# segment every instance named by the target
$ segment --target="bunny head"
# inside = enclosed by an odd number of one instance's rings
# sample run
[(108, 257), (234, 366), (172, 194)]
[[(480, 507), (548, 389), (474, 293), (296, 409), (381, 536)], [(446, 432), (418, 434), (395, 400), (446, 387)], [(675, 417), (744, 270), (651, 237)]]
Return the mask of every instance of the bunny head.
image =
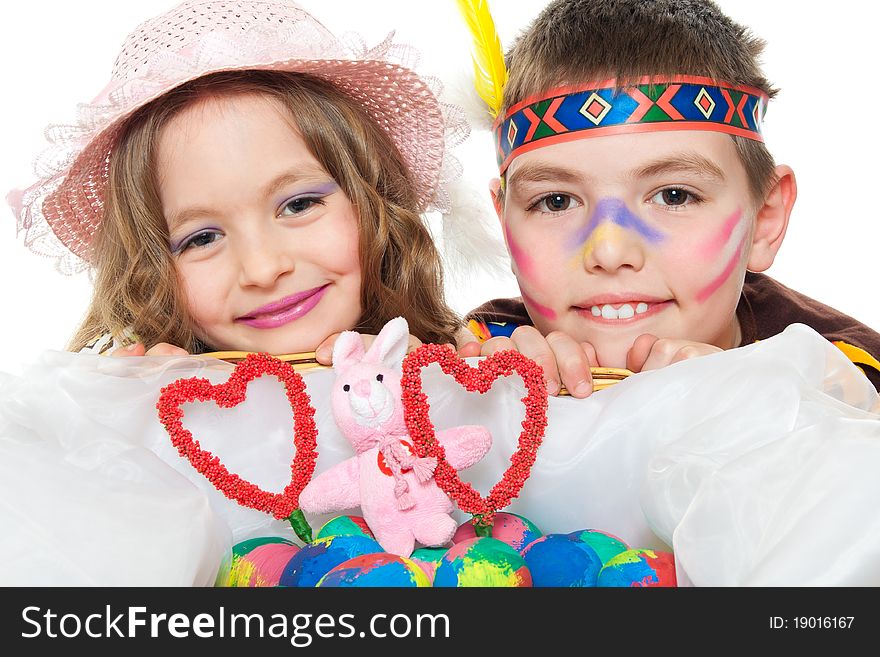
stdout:
[(409, 340), (408, 324), (404, 318), (398, 317), (389, 321), (381, 330), (369, 349), (365, 352), (361, 335), (352, 331), (343, 332), (336, 340), (333, 351), (333, 363), (337, 376), (331, 395), (332, 406), (335, 420), (344, 435), (359, 452), (374, 446), (377, 435), (405, 432), (401, 397), (400, 374), (397, 369), (407, 351)]

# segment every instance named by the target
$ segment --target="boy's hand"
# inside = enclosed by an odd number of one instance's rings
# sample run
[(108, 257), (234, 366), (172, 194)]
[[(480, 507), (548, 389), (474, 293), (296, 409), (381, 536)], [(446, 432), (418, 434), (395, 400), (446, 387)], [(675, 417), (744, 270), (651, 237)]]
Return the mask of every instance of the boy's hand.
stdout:
[[(315, 350), (316, 356), (316, 360), (323, 365), (332, 365), (332, 353), (334, 344), (340, 333), (335, 333), (324, 340)], [(410, 333), (407, 353), (412, 352), (423, 344), (420, 339)], [(369, 334), (360, 334), (364, 345), (365, 350), (369, 349), (376, 337), (375, 335)]]
[(549, 394), (556, 395), (563, 384), (572, 397), (583, 398), (589, 396), (593, 390), (590, 366), (598, 366), (595, 350), (589, 343), (579, 343), (563, 332), (553, 331), (545, 337), (536, 328), (529, 326), (519, 326), (509, 338), (503, 337), (492, 338), (481, 344), (470, 342), (461, 346), (458, 353), (462, 357), (477, 356), (488, 356), (496, 352), (510, 349), (515, 350), (530, 358), (542, 367)]
[(651, 334), (643, 334), (635, 340), (627, 355), (627, 369), (636, 372), (662, 368), (673, 363), (722, 351), (719, 347), (713, 345), (680, 339), (660, 338)]
[(182, 348), (166, 343), (159, 343), (147, 350), (142, 343), (137, 342), (115, 350), (111, 355), (115, 357), (152, 356), (184, 356), (189, 355), (187, 351)]

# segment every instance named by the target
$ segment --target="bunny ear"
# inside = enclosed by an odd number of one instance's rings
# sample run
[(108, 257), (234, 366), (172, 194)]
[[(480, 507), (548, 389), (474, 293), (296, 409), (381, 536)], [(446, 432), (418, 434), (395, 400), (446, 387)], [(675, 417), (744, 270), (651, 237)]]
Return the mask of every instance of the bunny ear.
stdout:
[(344, 331), (339, 335), (334, 344), (332, 358), (333, 366), (338, 370), (344, 370), (361, 361), (364, 356), (364, 350), (362, 338), (357, 332), (351, 331)]
[(396, 317), (385, 324), (366, 354), (365, 360), (377, 363), (382, 363), (388, 367), (392, 367), (401, 362), (407, 352), (409, 341), (409, 331), (407, 321), (402, 317)]

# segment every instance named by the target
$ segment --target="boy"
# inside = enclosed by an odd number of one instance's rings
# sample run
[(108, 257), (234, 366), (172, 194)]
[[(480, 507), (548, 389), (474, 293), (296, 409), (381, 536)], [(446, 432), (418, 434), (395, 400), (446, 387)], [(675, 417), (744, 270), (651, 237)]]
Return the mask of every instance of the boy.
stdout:
[(488, 302), (468, 315), (478, 336), (509, 335), (462, 347), (462, 355), (486, 354), (515, 347), (543, 365), (551, 395), (563, 384), (573, 396), (586, 397), (592, 390), (589, 367), (599, 365), (641, 371), (765, 339), (797, 321), (808, 325), (839, 346), (880, 390), (880, 334), (841, 313), (789, 289), (760, 273), (770, 267), (781, 245), (796, 196), (796, 178), (789, 166), (776, 166), (759, 133), (763, 111), (775, 92), (756, 62), (764, 44), (724, 15), (712, 2), (697, 0), (558, 0), (550, 4), (518, 40), (506, 58), (509, 77), (494, 132), (502, 179), (494, 181), (492, 191), (522, 297)]

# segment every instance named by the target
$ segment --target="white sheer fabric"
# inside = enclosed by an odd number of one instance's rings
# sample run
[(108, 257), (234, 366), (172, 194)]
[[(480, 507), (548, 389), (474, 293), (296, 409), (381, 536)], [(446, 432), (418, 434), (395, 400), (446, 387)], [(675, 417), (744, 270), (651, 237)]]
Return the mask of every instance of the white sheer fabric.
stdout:
[[(585, 400), (551, 398), (547, 433), (529, 480), (508, 510), (527, 516), (546, 533), (592, 528), (614, 533), (636, 548), (674, 549), (680, 582), (698, 585), (880, 585), (880, 518), (874, 509), (880, 494), (880, 402), (872, 386), (838, 350), (807, 327), (795, 326), (761, 343), (634, 376)], [(6, 557), (0, 583), (8, 585), (210, 585), (221, 560), (233, 542), (264, 534), (292, 535), (286, 524), (227, 500), (178, 455), (157, 417), (155, 405), (162, 387), (178, 378), (198, 376), (222, 383), (233, 369), (229, 363), (196, 357), (123, 359), (48, 351), (21, 377), (0, 374), (0, 548)], [(244, 404), (225, 411), (208, 402), (186, 405), (185, 426), (230, 469), (267, 490), (280, 491), (288, 481), (292, 454), (292, 414), (278, 382), (269, 376), (252, 382)], [(437, 428), (478, 423), (490, 428), (495, 443), (487, 457), (462, 475), (484, 493), (499, 479), (521, 431), (523, 387), (516, 379), (501, 380), (484, 396), (466, 393), (435, 368), (428, 368), (423, 381)], [(333, 370), (304, 371), (318, 426), (319, 471), (351, 455), (351, 448), (333, 425), (328, 396)], [(328, 518), (308, 518), (316, 530)]]

